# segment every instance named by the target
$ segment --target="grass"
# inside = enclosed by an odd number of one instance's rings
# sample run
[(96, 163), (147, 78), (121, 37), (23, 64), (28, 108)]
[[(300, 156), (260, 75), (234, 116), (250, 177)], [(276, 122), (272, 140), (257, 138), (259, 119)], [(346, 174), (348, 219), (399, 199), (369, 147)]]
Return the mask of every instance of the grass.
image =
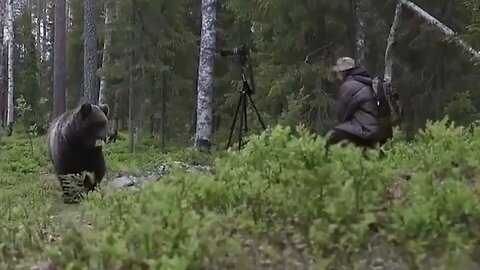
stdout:
[(103, 189), (91, 195), (80, 205), (64, 205), (40, 139), (35, 140), (33, 152), (27, 139), (19, 138), (2, 138), (0, 145), (0, 210), (0, 269), (26, 269), (40, 261), (51, 261), (60, 269), (364, 269), (380, 264), (389, 269), (478, 269), (479, 261), (477, 257), (480, 238), (480, 201), (477, 177), (480, 172), (480, 128), (466, 130), (448, 125), (444, 121), (430, 125), (411, 144), (398, 140), (386, 147), (386, 158), (380, 158), (372, 151), (365, 159), (359, 150), (351, 148), (335, 148), (329, 161), (323, 157), (324, 140), (301, 129), (295, 131), (280, 127), (251, 139), (244, 151), (221, 153), (212, 157), (205, 157), (190, 151), (177, 151), (163, 156), (152, 142), (145, 141), (136, 154), (129, 154), (125, 140), (106, 148), (110, 179), (119, 171), (139, 172), (173, 160), (185, 160), (190, 163), (214, 163), (215, 175), (184, 174), (180, 170), (159, 182), (149, 183), (139, 191)]
[[(2, 137), (0, 143), (0, 183), (1, 187), (0, 198), (0, 227), (4, 228), (0, 232), (1, 251), (0, 256), (0, 269), (21, 269), (39, 260), (47, 259), (44, 253), (52, 241), (58, 241), (62, 235), (66, 225), (78, 226), (84, 229), (86, 221), (81, 218), (81, 208), (77, 205), (64, 205), (59, 184), (53, 174), (53, 168), (47, 157), (46, 147), (44, 142), (45, 138), (36, 138), (33, 142), (33, 147), (26, 137), (16, 136), (14, 137)], [(120, 172), (134, 174), (140, 171), (149, 169), (168, 160), (171, 156), (162, 155), (152, 142), (147, 141), (140, 145), (138, 154), (129, 154), (127, 141), (121, 140), (116, 144), (108, 146), (105, 151), (109, 169), (106, 179), (110, 179)], [(191, 157), (186, 151), (175, 153), (176, 157), (182, 158), (182, 152)]]

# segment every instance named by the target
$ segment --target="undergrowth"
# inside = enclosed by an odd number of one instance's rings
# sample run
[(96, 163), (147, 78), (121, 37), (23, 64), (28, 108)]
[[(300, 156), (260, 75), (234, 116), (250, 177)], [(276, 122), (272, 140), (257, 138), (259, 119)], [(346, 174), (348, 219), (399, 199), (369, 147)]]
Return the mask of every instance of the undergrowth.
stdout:
[[(413, 142), (395, 141), (385, 147), (383, 157), (373, 150), (364, 155), (359, 149), (334, 147), (329, 158), (324, 156), (324, 139), (299, 128), (295, 131), (280, 127), (251, 138), (244, 151), (223, 153), (214, 160), (215, 175), (194, 175), (177, 172), (158, 182), (149, 183), (139, 191), (105, 189), (89, 195), (79, 208), (80, 223), (67, 221), (54, 225), (50, 218), (54, 213), (51, 206), (58, 198), (58, 188), (53, 180), (45, 180), (49, 165), (41, 148), (30, 151), (26, 140), (2, 141), (0, 156), (8, 162), (0, 162), (1, 204), (2, 209), (0, 239), (2, 246), (0, 257), (2, 269), (13, 268), (25, 257), (51, 261), (61, 269), (364, 269), (378, 262), (403, 265), (404, 269), (458, 269), (479, 268), (474, 254), (478, 253), (480, 228), (480, 204), (478, 176), (480, 172), (480, 128), (476, 127), (466, 130), (443, 122), (428, 125)], [(188, 151), (163, 156), (154, 145), (145, 143), (137, 154), (129, 154), (127, 144), (121, 142), (106, 149), (110, 171), (139, 171), (175, 159), (209, 162), (208, 158), (193, 155)], [(56, 235), (55, 241), (51, 241), (44, 235)]]

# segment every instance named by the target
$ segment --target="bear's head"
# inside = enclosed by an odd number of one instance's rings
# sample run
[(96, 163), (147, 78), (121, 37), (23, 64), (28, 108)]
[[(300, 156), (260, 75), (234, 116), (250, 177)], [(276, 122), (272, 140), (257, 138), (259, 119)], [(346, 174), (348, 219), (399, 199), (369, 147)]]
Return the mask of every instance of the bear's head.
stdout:
[(75, 126), (77, 138), (79, 138), (84, 146), (91, 147), (99, 146), (99, 142), (105, 141), (109, 132), (108, 120), (109, 108), (108, 104), (95, 105), (88, 103), (83, 103), (77, 110), (74, 117), (76, 123)]

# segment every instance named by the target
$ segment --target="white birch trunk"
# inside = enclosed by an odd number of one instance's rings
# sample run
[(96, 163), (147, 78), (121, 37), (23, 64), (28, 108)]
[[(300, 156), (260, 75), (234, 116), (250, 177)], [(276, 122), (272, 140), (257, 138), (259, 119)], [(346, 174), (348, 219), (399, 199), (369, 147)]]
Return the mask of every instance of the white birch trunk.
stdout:
[(47, 49), (46, 49), (47, 29), (47, 16), (48, 2), (47, 0), (43, 0), (43, 6), (41, 14), (41, 20), (42, 24), (41, 28), (42, 28), (40, 39), (41, 52), (40, 53), (42, 62), (46, 60), (46, 53)]
[(209, 150), (211, 146), (212, 142), (213, 90), (214, 62), (216, 42), (216, 0), (202, 0), (202, 18), (201, 37), (198, 76), (197, 95), (197, 118), (195, 142), (195, 148), (202, 150)]
[(71, 5), (71, 1), (67, 0), (66, 3), (66, 25), (67, 33), (69, 33), (71, 29), (72, 23), (72, 14)]
[(35, 27), (36, 31), (36, 47), (39, 57), (40, 60), (41, 58), (41, 54), (40, 54), (42, 50), (41, 47), (41, 40), (40, 42), (41, 36), (41, 11), (42, 9), (41, 4), (41, 0), (36, 0), (36, 23)]
[(4, 0), (0, 0), (0, 104), (0, 115), (1, 119), (0, 122), (4, 127), (6, 123), (5, 112), (5, 95), (6, 91), (4, 82), (5, 68), (6, 61), (5, 60), (5, 45), (4, 47), (5, 41), (4, 37), (5, 21), (5, 16), (6, 14), (5, 9), (6, 5)]
[(10, 134), (14, 119), (14, 106), (13, 101), (14, 103), (13, 96), (14, 87), (13, 72), (13, 59), (14, 61), (13, 48), (14, 45), (13, 40), (14, 39), (13, 32), (13, 0), (7, 0), (7, 7), (6, 5), (7, 12), (6, 39), (8, 50), (8, 54), (7, 59), (8, 57), (7, 77), (8, 81), (7, 100), (7, 126)]
[[(0, 60), (2, 64), (3, 64), (4, 58), (3, 52), (5, 42), (4, 35), (5, 25), (6, 19), (5, 21), (6, 9), (5, 0), (0, 0), (0, 58), (1, 56)], [(2, 65), (0, 65), (0, 69), (4, 66)], [(0, 79), (2, 75), (3, 76), (4, 75), (0, 73)]]
[(385, 64), (384, 79), (388, 81), (392, 81), (393, 71), (393, 62), (392, 47), (396, 40), (398, 29), (400, 25), (401, 20), (402, 8), (402, 4), (401, 0), (399, 0), (397, 3), (394, 16), (390, 30), (390, 31), (389, 35), (387, 39), (387, 43), (385, 51), (385, 59), (384, 57)]
[(40, 17), (42, 7), (41, 4), (41, 0), (36, 0), (35, 7), (35, 15), (36, 19), (35, 30), (36, 40), (35, 38), (36, 58), (36, 63), (38, 71), (36, 75), (36, 78), (38, 86), (41, 87), (42, 83), (41, 74), (42, 67), (41, 66), (41, 58), (42, 60), (41, 51), (42, 51), (40, 38), (41, 40), (41, 15)]
[[(111, 38), (113, 18), (114, 12), (113, 8), (114, 0), (105, 0), (105, 36), (103, 52), (102, 65), (102, 69), (108, 66), (110, 62), (110, 58)], [(99, 104), (107, 103), (107, 83), (106, 76), (103, 74), (100, 82), (99, 99)]]
[(352, 0), (352, 2), (355, 24), (355, 59), (357, 64), (361, 66), (365, 65), (365, 50), (366, 46), (365, 44), (366, 40), (365, 35), (365, 30), (366, 16), (367, 10), (366, 5), (368, 0)]
[(400, 0), (403, 5), (408, 8), (418, 16), (424, 19), (428, 24), (432, 26), (438, 30), (453, 41), (457, 45), (463, 49), (466, 53), (470, 55), (472, 60), (480, 61), (480, 53), (469, 45), (464, 41), (458, 37), (457, 33), (434, 17), (418, 6), (414, 3), (410, 1), (406, 0)]

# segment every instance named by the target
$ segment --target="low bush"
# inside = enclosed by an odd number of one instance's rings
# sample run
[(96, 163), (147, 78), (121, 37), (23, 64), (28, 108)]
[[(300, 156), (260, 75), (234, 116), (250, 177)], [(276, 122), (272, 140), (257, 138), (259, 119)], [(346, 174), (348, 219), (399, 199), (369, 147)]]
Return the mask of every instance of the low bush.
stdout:
[[(369, 266), (382, 264), (389, 269), (458, 269), (479, 268), (474, 255), (479, 248), (480, 200), (477, 176), (480, 172), (480, 128), (474, 126), (468, 130), (442, 122), (428, 124), (427, 128), (419, 134), (414, 142), (395, 141), (385, 147), (383, 157), (373, 150), (366, 153), (351, 147), (343, 148), (335, 146), (328, 158), (324, 154), (324, 139), (299, 128), (293, 131), (288, 128), (280, 127), (251, 138), (245, 150), (223, 153), (214, 160), (215, 175), (186, 174), (178, 171), (157, 182), (148, 183), (138, 191), (105, 189), (89, 195), (80, 207), (79, 215), (81, 222), (62, 222), (56, 242), (31, 245), (39, 259), (50, 260), (61, 269), (335, 269), (364, 269)], [(162, 155), (153, 147), (135, 155), (127, 154), (124, 145), (120, 144), (107, 150), (110, 164), (119, 169), (129, 163), (129, 167), (155, 166), (169, 158)], [(29, 199), (37, 203), (53, 198), (38, 193)], [(0, 238), (4, 244), (13, 231), (11, 226)], [(24, 248), (24, 242), (16, 242), (10, 251)], [(174, 156), (189, 157), (188, 151)], [(41, 168), (43, 163), (39, 163), (31, 168)], [(38, 184), (32, 187), (43, 189), (44, 185)]]

